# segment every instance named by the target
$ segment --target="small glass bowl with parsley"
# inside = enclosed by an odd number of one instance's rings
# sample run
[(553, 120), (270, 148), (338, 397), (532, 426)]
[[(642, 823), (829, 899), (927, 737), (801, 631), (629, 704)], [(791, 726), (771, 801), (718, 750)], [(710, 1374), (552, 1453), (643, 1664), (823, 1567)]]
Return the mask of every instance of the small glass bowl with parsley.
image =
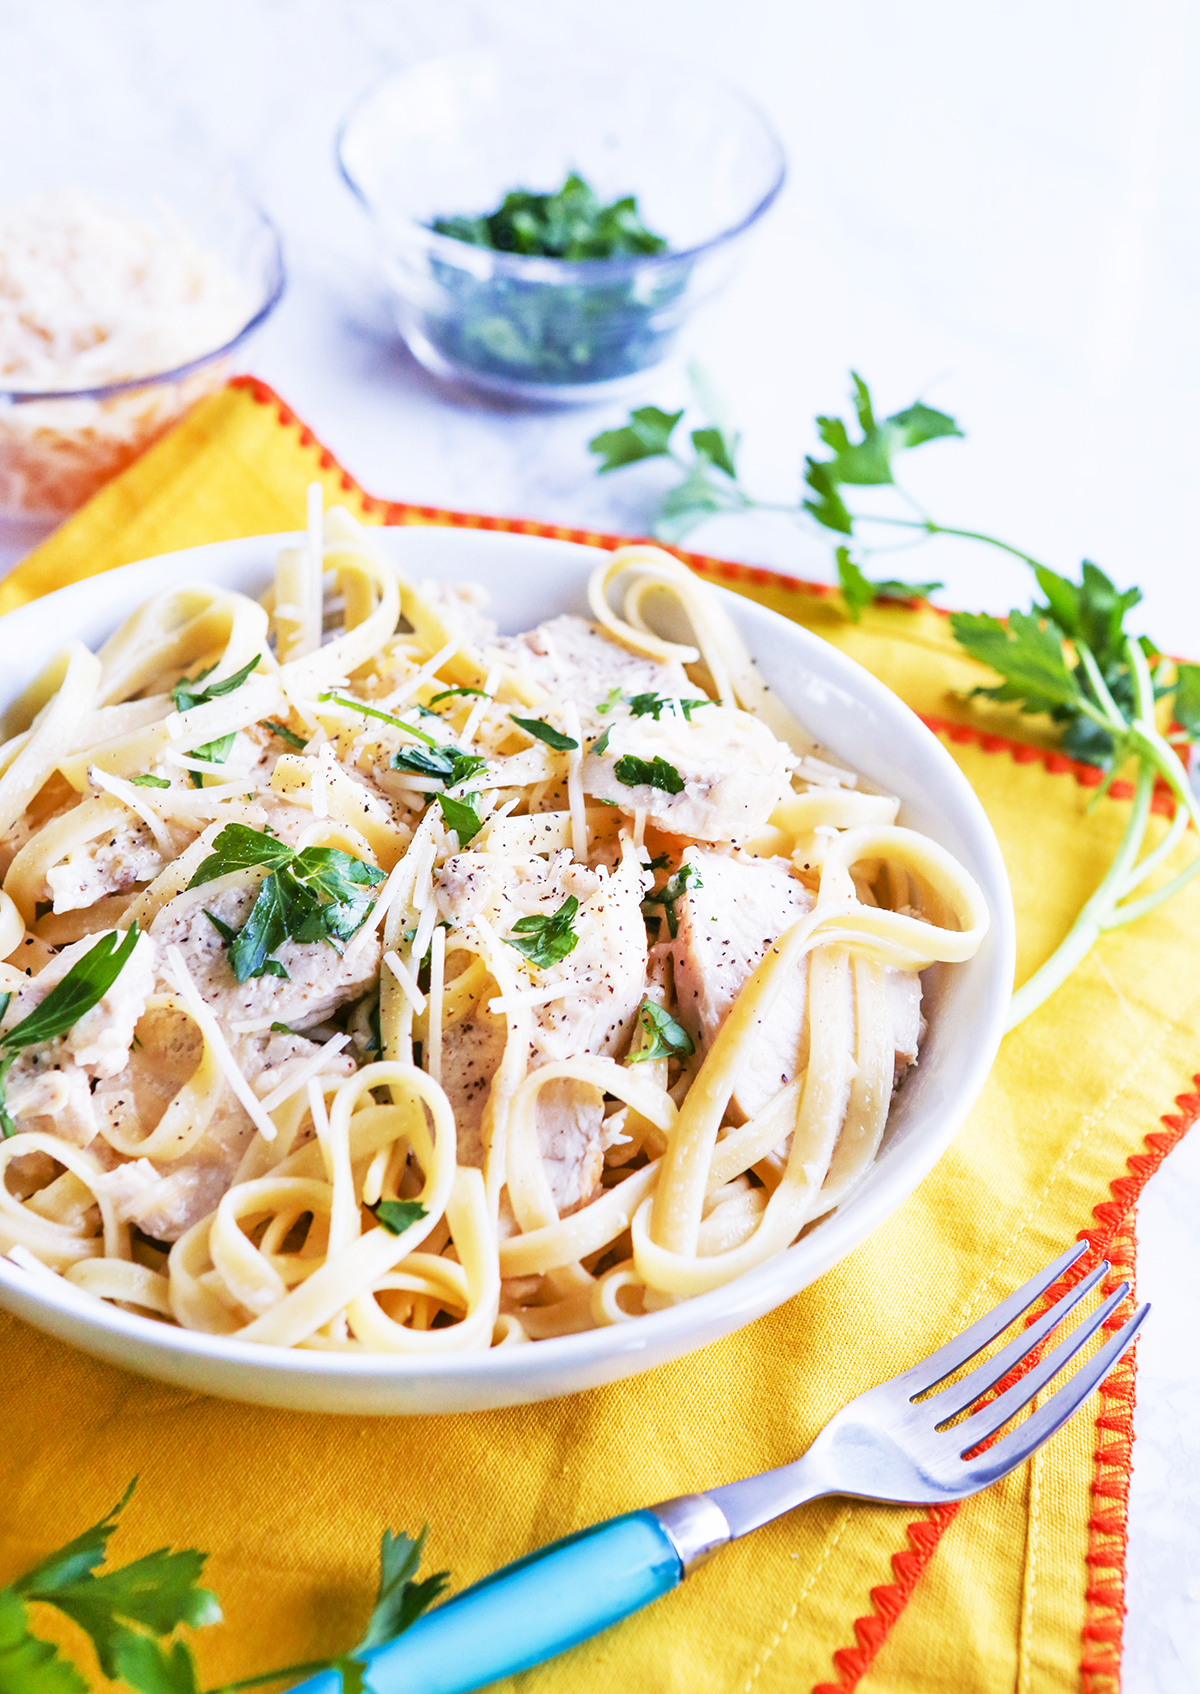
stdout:
[(764, 118), (739, 90), (705, 72), (667, 62), (512, 48), (437, 58), (388, 77), (359, 101), (340, 131), (337, 154), (343, 175), (372, 217), (400, 331), (417, 360), (437, 374), (520, 399), (567, 402), (607, 398), (665, 359), (692, 311), (728, 279), (745, 235), (773, 202), (784, 179), (784, 153)]

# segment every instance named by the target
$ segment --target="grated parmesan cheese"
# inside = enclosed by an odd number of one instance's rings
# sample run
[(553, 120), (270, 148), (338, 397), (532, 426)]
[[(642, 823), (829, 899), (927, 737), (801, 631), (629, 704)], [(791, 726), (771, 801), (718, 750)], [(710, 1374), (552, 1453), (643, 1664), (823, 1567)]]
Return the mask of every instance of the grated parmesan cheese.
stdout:
[[(177, 219), (153, 225), (76, 192), (37, 196), (0, 213), (0, 387), (16, 392), (68, 394), (175, 370), (226, 345), (248, 320), (256, 302), (251, 291), (217, 254), (201, 247)], [(218, 361), (186, 377), (103, 399), (72, 398), (32, 401), (7, 408), (0, 416), (0, 509), (63, 514), (73, 509), (173, 423), (195, 400), (225, 380), (225, 361)]]

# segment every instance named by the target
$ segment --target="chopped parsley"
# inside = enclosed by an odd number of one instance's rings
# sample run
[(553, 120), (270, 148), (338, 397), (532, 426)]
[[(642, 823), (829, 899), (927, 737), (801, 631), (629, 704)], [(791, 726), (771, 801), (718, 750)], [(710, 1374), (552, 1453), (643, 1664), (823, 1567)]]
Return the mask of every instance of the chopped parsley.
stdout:
[(610, 690), (604, 702), (598, 705), (596, 709), (600, 713), (605, 715), (613, 711), (620, 702), (622, 695), (621, 687), (617, 685)]
[(626, 786), (649, 786), (670, 794), (678, 794), (684, 790), (684, 781), (677, 769), (660, 755), (648, 760), (627, 754), (618, 758), (614, 766), (614, 773), (619, 781)]
[(420, 1202), (412, 1200), (385, 1200), (378, 1202), (373, 1208), (369, 1208), (382, 1227), (393, 1235), (400, 1235), (427, 1215), (426, 1209)]
[(275, 720), (260, 720), (260, 726), (265, 728), (273, 734), (284, 740), (287, 744), (298, 750), (303, 750), (307, 745), (307, 740), (283, 724)]
[(539, 968), (544, 969), (562, 960), (574, 950), (578, 937), (573, 927), (573, 920), (579, 908), (579, 900), (574, 896), (568, 896), (553, 915), (531, 915), (518, 920), (513, 927), (513, 935), (505, 938), (508, 943), (522, 953), (529, 962)]
[[(9, 1137), (16, 1129), (4, 1103), (5, 1077), (21, 1049), (45, 1044), (67, 1033), (88, 1011), (98, 1004), (116, 981), (137, 944), (139, 933), (135, 924), (122, 937), (119, 931), (103, 935), (87, 953), (80, 957), (28, 1015), (8, 1030), (0, 1031), (0, 1136)], [(7, 1012), (10, 996), (4, 995), (0, 1018)]]
[(636, 197), (629, 195), (605, 205), (585, 180), (572, 171), (555, 193), (536, 193), (519, 187), (507, 193), (495, 211), (484, 214), (435, 217), (430, 227), (440, 235), (491, 250), (560, 259), (570, 262), (660, 253), (668, 243), (645, 227), (638, 213)]
[(429, 750), (421, 748), (404, 748), (393, 754), (390, 761), (391, 768), (444, 782), (448, 787), (455, 786), (486, 768), (486, 759), (481, 755), (465, 753), (457, 747), (433, 744)]
[(452, 698), (470, 696), (488, 699), (492, 698), (485, 689), (463, 685), (455, 685), (439, 692), (430, 698), (430, 706), (436, 706), (441, 702)]
[(653, 1002), (646, 999), (638, 1010), (637, 1048), (629, 1054), (629, 1063), (636, 1063), (664, 1057), (688, 1058), (695, 1050), (694, 1043), (684, 1028), (662, 1008)]
[(285, 967), (272, 956), (284, 942), (311, 943), (326, 941), (333, 947), (352, 938), (365, 920), (371, 907), (370, 889), (384, 880), (384, 872), (338, 849), (310, 847), (298, 852), (266, 834), (240, 824), (229, 824), (214, 838), (213, 851), (200, 865), (188, 885), (190, 889), (234, 870), (263, 867), (268, 871), (245, 923), (231, 940), (224, 935), (228, 927), (208, 913), (210, 920), (226, 940), (230, 965), (239, 983), (264, 975), (286, 977)]
[(145, 773), (134, 776), (129, 779), (132, 785), (162, 789), (168, 789), (172, 786), (169, 780), (149, 773)]
[[(171, 697), (178, 712), (183, 713), (194, 707), (231, 694), (243, 685), (261, 661), (261, 654), (256, 654), (247, 664), (224, 680), (202, 687), (198, 686), (217, 666), (210, 666), (193, 679), (182, 678), (171, 688)], [(235, 733), (230, 733), (190, 749), (191, 757), (215, 764), (225, 763), (235, 742)], [(193, 771), (189, 773), (193, 787), (203, 788), (203, 773)]]
[(557, 751), (577, 750), (579, 746), (578, 741), (554, 728), (545, 720), (524, 718), (509, 713), (511, 721), (524, 731)]
[(603, 732), (590, 746), (588, 750), (591, 755), (599, 756), (606, 752), (611, 732), (611, 726), (607, 726)]
[(657, 723), (664, 708), (672, 713), (680, 711), (690, 724), (692, 712), (699, 707), (714, 703), (706, 697), (680, 698), (649, 692), (630, 697), (629, 702), (632, 714), (636, 717), (650, 715)]
[(699, 889), (703, 884), (692, 862), (684, 862), (680, 869), (661, 889), (646, 896), (643, 902), (643, 912), (650, 917), (659, 915), (645, 910), (655, 905), (662, 906), (670, 937), (674, 940), (678, 931), (676, 904), (688, 888)]
[(456, 834), (461, 848), (465, 848), (482, 827), (482, 820), (478, 812), (474, 795), (466, 795), (458, 799), (445, 795), (438, 795), (438, 803), (446, 826)]

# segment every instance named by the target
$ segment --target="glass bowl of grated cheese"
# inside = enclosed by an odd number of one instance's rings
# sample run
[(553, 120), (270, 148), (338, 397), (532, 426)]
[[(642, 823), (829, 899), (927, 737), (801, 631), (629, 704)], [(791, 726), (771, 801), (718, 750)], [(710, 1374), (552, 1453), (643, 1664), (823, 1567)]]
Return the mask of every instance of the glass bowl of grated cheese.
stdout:
[(0, 208), (0, 522), (50, 524), (74, 511), (230, 374), (234, 354), (275, 308), (284, 288), (284, 273), (279, 235), (262, 210), (240, 191), (227, 184), (188, 200), (53, 188)]

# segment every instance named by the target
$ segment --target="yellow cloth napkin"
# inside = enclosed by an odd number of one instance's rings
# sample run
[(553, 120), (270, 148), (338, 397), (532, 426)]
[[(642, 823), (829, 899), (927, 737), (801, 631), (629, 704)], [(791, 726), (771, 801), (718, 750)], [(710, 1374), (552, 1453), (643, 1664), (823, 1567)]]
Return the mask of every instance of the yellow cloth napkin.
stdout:
[[(1106, 937), (1062, 991), (1006, 1041), (981, 1099), (950, 1151), (906, 1206), (840, 1266), (778, 1311), (698, 1354), (625, 1383), (541, 1405), (475, 1415), (401, 1420), (313, 1417), (244, 1407), (150, 1383), (89, 1359), (0, 1314), (0, 1583), (101, 1515), (136, 1471), (142, 1479), (113, 1551), (123, 1559), (164, 1543), (204, 1547), (227, 1623), (195, 1637), (203, 1687), (330, 1651), (354, 1640), (371, 1602), (380, 1529), (430, 1524), (427, 1568), (450, 1567), (456, 1587), (589, 1521), (789, 1460), (848, 1398), (923, 1355), (1085, 1232), (1127, 1264), (1132, 1258), (1131, 1210), (1142, 1182), (1200, 1110), (1200, 1098), (1183, 1095), (1196, 1069), (1200, 887), (1194, 883), (1164, 910)], [(980, 1498), (936, 1511), (819, 1501), (730, 1548), (678, 1592), (595, 1641), (502, 1687), (520, 1694), (799, 1694), (860, 1689), (890, 1694), (1046, 1694), (1117, 1689), (1133, 1376), (1131, 1365), (1026, 1468)], [(882, 677), (942, 731), (996, 827), (1015, 891), (1022, 977), (1055, 945), (1113, 849), (1128, 806), (1118, 793), (1087, 816), (1088, 787), (1067, 760), (1003, 738), (1012, 721), (994, 709), (986, 721), (960, 695), (980, 674), (954, 650), (944, 618), (928, 609), (875, 608), (852, 626), (829, 593), (714, 560), (692, 560), (698, 569), (816, 629)], [(305, 486), (315, 477), (367, 521), (459, 523), (597, 539), (533, 525), (394, 506), (365, 497), (268, 388), (242, 378), (200, 406), (0, 585), (0, 610), (121, 563), (196, 543), (302, 526)], [(93, 1668), (82, 1636), (46, 1621)]]

